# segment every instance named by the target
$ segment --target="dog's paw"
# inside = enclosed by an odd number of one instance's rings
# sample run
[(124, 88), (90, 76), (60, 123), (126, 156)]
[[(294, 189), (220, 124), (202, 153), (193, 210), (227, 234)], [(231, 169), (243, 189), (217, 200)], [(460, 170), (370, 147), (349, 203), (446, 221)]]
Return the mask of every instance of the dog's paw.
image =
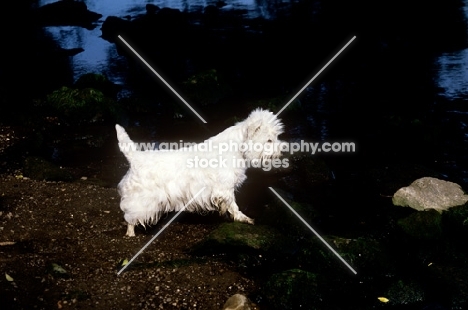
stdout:
[(246, 223), (253, 225), (255, 224), (255, 220), (247, 217), (247, 219)]
[(254, 220), (248, 217), (241, 212), (239, 211), (234, 217), (234, 221), (247, 223), (252, 225), (254, 224)]

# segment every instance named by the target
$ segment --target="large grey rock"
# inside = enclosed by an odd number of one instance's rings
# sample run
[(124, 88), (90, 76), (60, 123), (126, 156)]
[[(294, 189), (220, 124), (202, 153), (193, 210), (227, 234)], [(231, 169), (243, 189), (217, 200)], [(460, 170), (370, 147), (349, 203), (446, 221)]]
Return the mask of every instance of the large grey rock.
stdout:
[(459, 206), (465, 204), (468, 200), (468, 195), (466, 195), (458, 184), (430, 177), (424, 177), (413, 182), (410, 186), (401, 188), (395, 193), (392, 200), (394, 205), (399, 206), (408, 206), (419, 211), (433, 209), (441, 212), (455, 206)]
[(226, 302), (223, 307), (222, 310), (251, 310), (250, 303), (247, 297), (241, 294), (236, 294), (232, 296), (226, 301)]

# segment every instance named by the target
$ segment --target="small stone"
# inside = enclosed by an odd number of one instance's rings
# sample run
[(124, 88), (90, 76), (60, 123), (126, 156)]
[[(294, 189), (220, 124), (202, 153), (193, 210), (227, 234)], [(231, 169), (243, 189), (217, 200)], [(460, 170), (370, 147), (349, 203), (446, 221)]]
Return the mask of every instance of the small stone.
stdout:
[(222, 309), (225, 310), (249, 310), (251, 309), (250, 304), (250, 302), (247, 297), (241, 294), (235, 294), (228, 299), (224, 305)]

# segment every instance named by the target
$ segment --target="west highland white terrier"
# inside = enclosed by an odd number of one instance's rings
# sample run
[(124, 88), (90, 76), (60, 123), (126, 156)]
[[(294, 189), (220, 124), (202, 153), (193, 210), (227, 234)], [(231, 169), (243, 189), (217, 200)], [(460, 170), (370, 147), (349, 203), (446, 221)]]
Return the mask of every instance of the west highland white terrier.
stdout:
[(126, 236), (135, 236), (134, 225), (156, 224), (162, 214), (183, 209), (190, 212), (218, 211), (221, 215), (227, 211), (235, 221), (253, 224), (253, 220), (242, 213), (235, 201), (235, 192), (246, 179), (246, 171), (248, 167), (260, 167), (267, 162), (278, 161), (281, 154), (281, 142), (277, 138), (283, 131), (283, 124), (273, 113), (266, 110), (256, 109), (243, 121), (239, 122), (204, 142), (175, 150), (142, 150), (138, 143), (133, 142), (121, 126), (115, 125), (120, 149), (129, 161), (130, 168), (119, 184), (118, 189), (121, 196), (120, 206), (128, 223)]

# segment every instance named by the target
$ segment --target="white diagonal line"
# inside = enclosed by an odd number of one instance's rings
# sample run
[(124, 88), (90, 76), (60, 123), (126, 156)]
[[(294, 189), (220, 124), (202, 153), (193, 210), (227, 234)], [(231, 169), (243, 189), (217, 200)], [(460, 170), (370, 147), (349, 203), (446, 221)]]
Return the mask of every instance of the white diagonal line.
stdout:
[(355, 274), (357, 274), (357, 272), (339, 255), (322, 237), (304, 220), (287, 202), (271, 187), (268, 188), (288, 207), (305, 225), (323, 242), (340, 260)]
[(157, 233), (152, 237), (150, 241), (141, 248), (132, 258), (117, 274), (118, 275), (119, 275), (144, 251), (146, 247), (150, 245), (169, 225), (184, 211), (187, 206), (188, 205), (207, 187), (203, 187), (199, 192), (192, 197), (176, 215)]
[(207, 123), (195, 109), (193, 109), (191, 105), (185, 101), (185, 99), (177, 93), (177, 91), (156, 71), (146, 62), (144, 58), (140, 56), (138, 52), (119, 35), (118, 36), (118, 37), (135, 55), (153, 72), (170, 90), (188, 107), (202, 122), (206, 124)]
[(305, 89), (319, 76), (342, 52), (343, 50), (347, 48), (356, 37), (355, 35), (346, 45), (331, 58), (329, 62), (327, 62), (317, 74), (306, 84), (299, 91), (295, 96), (291, 98), (289, 102), (285, 104), (285, 106), (275, 115), (277, 116), (293, 102), (304, 90)]

